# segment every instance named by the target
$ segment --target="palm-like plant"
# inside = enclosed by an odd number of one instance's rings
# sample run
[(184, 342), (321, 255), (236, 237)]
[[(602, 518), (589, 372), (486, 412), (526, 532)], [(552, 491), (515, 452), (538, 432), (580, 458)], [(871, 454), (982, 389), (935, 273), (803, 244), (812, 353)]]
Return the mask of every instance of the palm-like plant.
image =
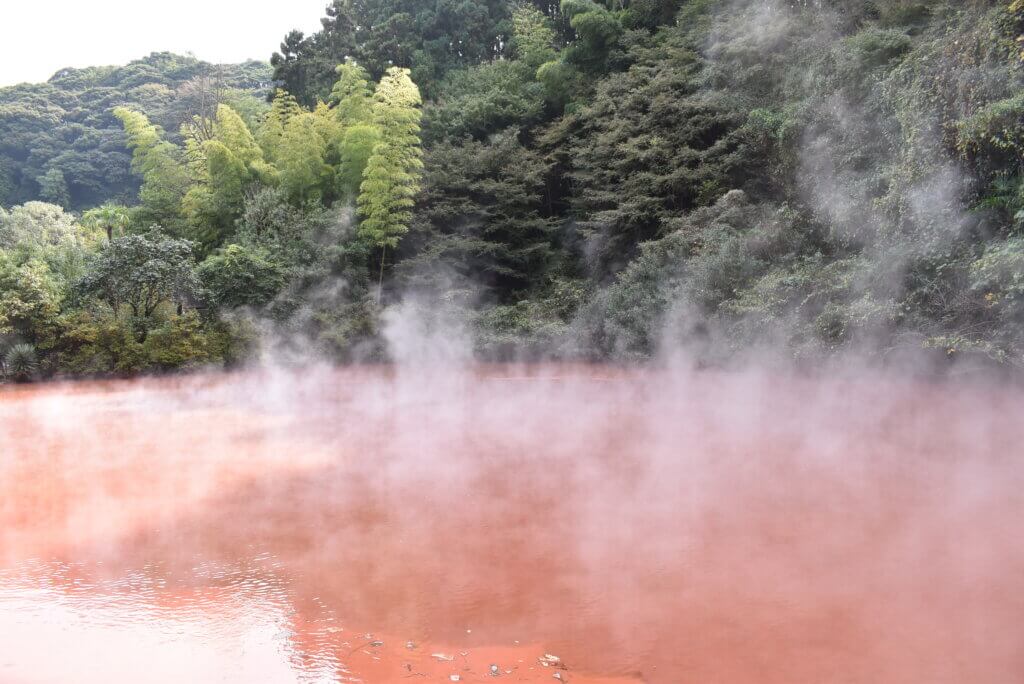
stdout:
[(21, 382), (31, 380), (38, 370), (38, 362), (35, 349), (31, 344), (23, 343), (12, 346), (7, 352), (4, 358), (4, 363), (7, 375), (14, 380)]
[(109, 203), (86, 211), (82, 218), (83, 225), (101, 229), (105, 231), (109, 242), (117, 236), (121, 235), (130, 224), (131, 220), (128, 209), (119, 205)]

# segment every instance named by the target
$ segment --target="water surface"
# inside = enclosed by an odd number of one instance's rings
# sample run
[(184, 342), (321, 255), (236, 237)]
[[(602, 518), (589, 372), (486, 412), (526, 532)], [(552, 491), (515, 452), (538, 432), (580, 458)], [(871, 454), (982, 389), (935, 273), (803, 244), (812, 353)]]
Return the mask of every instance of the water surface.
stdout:
[(371, 369), (274, 373), (14, 389), (0, 393), (0, 681), (4, 684), (81, 682), (331, 682), (492, 681), (491, 664), (507, 681), (601, 683), (869, 683), (1015, 682), (1024, 670), (1024, 560), (1019, 522), (1024, 518), (1024, 397), (1013, 391), (871, 378), (815, 380), (773, 376), (547, 366), (420, 372)]

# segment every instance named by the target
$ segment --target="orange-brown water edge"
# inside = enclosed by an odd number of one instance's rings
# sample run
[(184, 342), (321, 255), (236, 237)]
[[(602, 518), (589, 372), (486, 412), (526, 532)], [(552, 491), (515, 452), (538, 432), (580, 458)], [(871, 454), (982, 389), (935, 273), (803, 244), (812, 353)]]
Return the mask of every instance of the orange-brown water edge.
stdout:
[(775, 376), (546, 366), (455, 371), (327, 370), (20, 389), (0, 392), (0, 683), (145, 682), (437, 682), (714, 683), (1010, 683), (1024, 680), (1024, 396), (1013, 391), (886, 380), (810, 380)]

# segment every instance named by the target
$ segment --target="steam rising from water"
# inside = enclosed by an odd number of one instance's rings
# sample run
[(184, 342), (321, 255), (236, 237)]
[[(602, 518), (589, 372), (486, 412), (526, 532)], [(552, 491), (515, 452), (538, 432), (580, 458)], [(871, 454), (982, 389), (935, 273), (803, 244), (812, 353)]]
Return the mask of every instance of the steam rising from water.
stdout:
[[(512, 681), (551, 681), (536, 656), (555, 652), (568, 666), (567, 681), (730, 682), (1013, 682), (1023, 666), (1024, 551), (1016, 537), (1024, 503), (1020, 450), (1024, 396), (1010, 390), (892, 381), (881, 378), (815, 380), (781, 375), (635, 371), (583, 366), (495, 367), (432, 372), (402, 368), (243, 375), (10, 391), (0, 397), (0, 573), (0, 681), (91, 681), (123, 681), (149, 661), (148, 682), (223, 677), (225, 681), (289, 681), (400, 681), (416, 670), (439, 682), (455, 671), (466, 681), (490, 681), (486, 667), (496, 659)], [(179, 650), (207, 655), (188, 663), (215, 675), (186, 672), (165, 663)], [(469, 654), (453, 664), (429, 658), (434, 651)], [(43, 659), (40, 639), (62, 659)]]

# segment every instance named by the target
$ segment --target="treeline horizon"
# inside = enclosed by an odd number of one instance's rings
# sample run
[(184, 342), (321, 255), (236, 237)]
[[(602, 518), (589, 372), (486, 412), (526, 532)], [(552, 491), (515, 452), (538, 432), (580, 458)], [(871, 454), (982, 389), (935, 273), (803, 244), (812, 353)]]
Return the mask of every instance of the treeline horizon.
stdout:
[(0, 363), (6, 379), (120, 375), (241, 364), (265, 354), (349, 362), (387, 359), (384, 331), (396, 315), (440, 336), (464, 336), (477, 358), (640, 361), (680, 349), (701, 363), (723, 365), (761, 349), (802, 364), (854, 353), (873, 362), (919, 357), (938, 370), (955, 363), (1018, 371), (1024, 366), (1024, 110), (1021, 0), (564, 0), (560, 2), (333, 0), (317, 34), (288, 33), (269, 64), (213, 65), (160, 52), (123, 67), (60, 71), (47, 83), (0, 89)]

